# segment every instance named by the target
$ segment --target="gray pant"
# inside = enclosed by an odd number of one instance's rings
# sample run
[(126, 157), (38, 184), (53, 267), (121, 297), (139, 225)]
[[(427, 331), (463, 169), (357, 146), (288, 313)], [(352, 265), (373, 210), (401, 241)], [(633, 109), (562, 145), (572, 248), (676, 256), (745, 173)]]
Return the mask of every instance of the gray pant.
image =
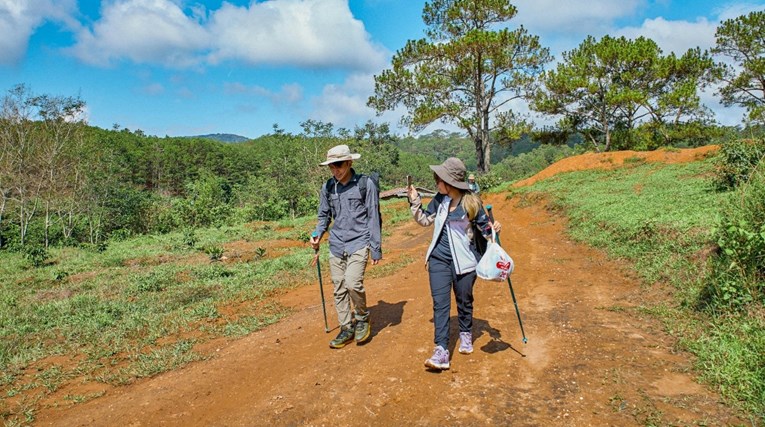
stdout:
[(355, 319), (359, 321), (368, 321), (369, 313), (366, 302), (366, 296), (363, 281), (369, 254), (367, 247), (352, 254), (344, 254), (339, 258), (330, 254), (329, 261), (331, 277), (334, 287), (334, 298), (340, 326), (348, 330), (351, 326), (351, 302), (353, 303)]

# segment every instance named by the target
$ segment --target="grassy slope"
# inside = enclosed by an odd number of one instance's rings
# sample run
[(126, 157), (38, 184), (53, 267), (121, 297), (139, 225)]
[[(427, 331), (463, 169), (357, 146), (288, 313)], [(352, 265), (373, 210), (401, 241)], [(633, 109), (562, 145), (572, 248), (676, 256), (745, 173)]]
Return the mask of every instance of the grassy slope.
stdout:
[[(289, 221), (267, 222), (130, 238), (123, 241), (110, 241), (104, 251), (82, 248), (52, 248), (44, 265), (36, 268), (20, 253), (0, 252), (0, 369), (0, 418), (7, 426), (32, 422), (38, 404), (68, 382), (120, 385), (176, 368), (208, 356), (197, 350), (201, 344), (220, 337), (239, 337), (277, 321), (289, 312), (270, 298), (281, 290), (316, 282), (316, 270), (309, 265), (313, 252), (306, 243), (308, 234), (315, 224), (315, 216)], [(381, 203), (386, 229), (410, 217), (405, 209), (393, 208), (394, 201)], [(102, 392), (66, 396), (72, 402), (82, 402), (99, 396)], [(209, 248), (218, 248), (227, 259), (221, 262), (211, 261)], [(388, 264), (378, 274), (400, 267), (400, 260)]]
[(635, 163), (614, 171), (590, 171), (562, 174), (518, 191), (528, 198), (543, 193), (553, 209), (561, 210), (570, 220), (570, 234), (575, 239), (605, 249), (610, 255), (630, 261), (647, 286), (670, 285), (675, 297), (673, 301), (659, 301), (641, 310), (661, 317), (668, 331), (676, 336), (680, 346), (696, 355), (698, 372), (702, 380), (716, 387), (733, 404), (740, 405), (752, 414), (753, 424), (765, 421), (765, 312), (761, 306), (751, 308), (749, 313), (714, 315), (697, 310), (698, 298), (708, 273), (707, 260), (712, 248), (710, 237), (718, 219), (720, 203), (729, 195), (715, 191), (712, 184), (713, 168), (711, 159), (698, 162), (672, 165)]

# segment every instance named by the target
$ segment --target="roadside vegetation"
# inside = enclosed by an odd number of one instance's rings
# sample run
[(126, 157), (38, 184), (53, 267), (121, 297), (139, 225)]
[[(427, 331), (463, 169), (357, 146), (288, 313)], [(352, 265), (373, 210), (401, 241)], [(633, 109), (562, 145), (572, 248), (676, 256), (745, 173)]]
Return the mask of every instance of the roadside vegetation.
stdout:
[[(645, 306), (639, 313), (661, 316), (682, 347), (697, 354), (700, 377), (758, 418), (765, 421), (764, 215), (765, 185), (761, 128), (765, 122), (762, 31), (765, 12), (755, 12), (719, 23), (714, 49), (665, 54), (653, 40), (589, 36), (550, 71), (543, 68), (553, 59), (535, 35), (508, 26), (518, 11), (507, 0), (428, 1), (423, 14), (428, 37), (411, 41), (393, 57), (392, 67), (375, 77), (376, 88), (367, 103), (381, 113), (403, 106), (408, 111), (402, 122), (417, 132), (438, 121), (448, 121), (466, 131), (402, 137), (391, 134), (388, 124), (368, 122), (349, 130), (309, 119), (301, 124), (302, 132), (293, 135), (274, 125), (273, 132), (236, 145), (205, 138), (156, 137), (116, 125), (108, 130), (88, 126), (84, 99), (36, 93), (21, 83), (0, 98), (0, 389), (0, 415), (10, 425), (32, 422), (37, 403), (73, 377), (109, 384), (124, 384), (204, 357), (197, 346), (216, 337), (242, 336), (288, 314), (268, 297), (309, 280), (307, 232), (327, 170), (317, 164), (332, 145), (345, 144), (363, 156), (354, 165), (358, 173), (380, 172), (382, 190), (403, 187), (409, 174), (417, 186), (433, 187), (431, 166), (453, 155), (462, 158), (484, 191), (507, 188), (507, 183), (528, 177), (565, 156), (594, 151), (695, 147), (723, 140), (721, 156), (688, 165), (664, 167), (636, 162), (616, 171), (570, 173), (520, 191), (549, 194), (551, 206), (571, 216), (572, 236), (634, 263), (647, 285), (667, 283), (677, 298), (663, 306)], [(699, 91), (716, 83), (722, 105), (746, 108), (743, 128), (720, 127), (700, 102)], [(533, 110), (558, 123), (540, 130), (510, 107), (509, 100), (525, 101)], [(382, 211), (388, 227), (403, 219), (398, 213)], [(95, 394), (69, 397), (74, 403), (93, 398)]]
[(713, 386), (732, 404), (743, 408), (750, 414), (755, 425), (765, 421), (765, 190), (764, 167), (765, 141), (761, 137), (754, 139), (735, 139), (723, 142), (719, 155), (692, 163), (669, 165), (640, 162), (625, 162), (626, 167), (608, 171), (586, 171), (561, 174), (516, 192), (524, 199), (545, 198), (550, 208), (568, 216), (571, 236), (577, 240), (605, 250), (612, 256), (628, 261), (645, 284), (646, 292), (656, 286), (668, 286), (674, 298), (661, 303), (643, 301), (631, 309), (638, 315), (652, 315), (662, 319), (668, 332), (677, 338), (678, 347), (695, 354), (697, 372), (701, 381)]

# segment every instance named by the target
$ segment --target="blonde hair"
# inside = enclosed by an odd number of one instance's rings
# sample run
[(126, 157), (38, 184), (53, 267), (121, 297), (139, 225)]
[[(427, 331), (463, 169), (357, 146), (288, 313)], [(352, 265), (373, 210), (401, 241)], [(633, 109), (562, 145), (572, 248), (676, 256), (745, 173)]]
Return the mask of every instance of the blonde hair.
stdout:
[(477, 216), (478, 212), (482, 205), (482, 201), (480, 197), (472, 192), (468, 190), (461, 190), (462, 194), (462, 203), (464, 208), (467, 213), (469, 220), (473, 220)]

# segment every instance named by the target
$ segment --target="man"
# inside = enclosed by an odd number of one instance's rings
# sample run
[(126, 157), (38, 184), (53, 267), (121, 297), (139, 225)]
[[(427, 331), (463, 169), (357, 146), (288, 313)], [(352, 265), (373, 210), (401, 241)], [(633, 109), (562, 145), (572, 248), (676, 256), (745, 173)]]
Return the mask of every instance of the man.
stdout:
[(480, 189), (478, 185), (475, 181), (475, 177), (473, 173), (468, 176), (468, 184), (469, 190), (475, 194), (479, 194), (480, 193)]
[(370, 337), (370, 322), (363, 282), (366, 266), (371, 252), (372, 264), (377, 265), (382, 258), (381, 243), (381, 230), (379, 212), (379, 193), (373, 180), (363, 175), (357, 174), (352, 167), (353, 161), (360, 158), (360, 154), (352, 153), (347, 145), (340, 145), (330, 149), (327, 154), (327, 160), (319, 164), (328, 166), (332, 176), (322, 188), (319, 200), (318, 222), (310, 242), (314, 250), (318, 250), (321, 238), (328, 229), (331, 222), (335, 221), (329, 233), (329, 261), (331, 277), (334, 287), (334, 300), (340, 326), (340, 331), (337, 337), (329, 342), (330, 348), (341, 348), (355, 339), (358, 345), (368, 341)]

